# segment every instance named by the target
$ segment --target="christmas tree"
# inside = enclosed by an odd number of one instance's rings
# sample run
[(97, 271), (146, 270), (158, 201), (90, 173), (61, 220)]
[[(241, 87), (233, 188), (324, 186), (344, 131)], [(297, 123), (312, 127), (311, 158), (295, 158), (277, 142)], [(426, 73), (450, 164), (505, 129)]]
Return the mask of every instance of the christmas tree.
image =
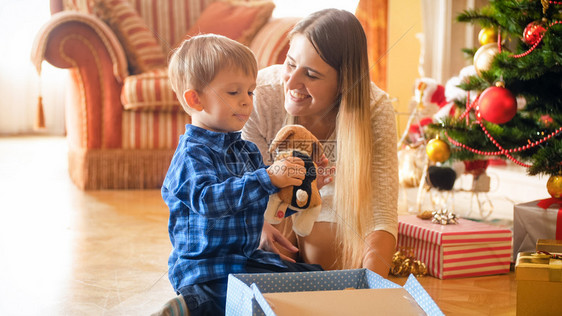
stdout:
[(543, 175), (550, 176), (547, 187), (551, 196), (560, 198), (562, 193), (562, 1), (528, 0), (491, 0), (488, 6), (477, 10), (468, 10), (457, 16), (457, 21), (478, 24), (482, 27), (479, 37), (480, 47), (463, 50), (473, 59), (476, 74), (468, 77), (458, 86), (468, 92), (466, 99), (454, 101), (455, 110), (453, 114), (430, 126), (430, 132), (438, 134), (440, 139), (448, 143), (451, 149), (451, 160), (470, 161), (494, 158), (508, 159), (527, 169), (528, 175)]

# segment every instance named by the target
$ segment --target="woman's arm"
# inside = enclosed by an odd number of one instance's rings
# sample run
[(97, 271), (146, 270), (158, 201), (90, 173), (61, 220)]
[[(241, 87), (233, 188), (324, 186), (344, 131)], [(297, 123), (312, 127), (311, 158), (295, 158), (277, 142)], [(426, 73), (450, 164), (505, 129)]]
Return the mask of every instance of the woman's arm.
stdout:
[(374, 214), (372, 223), (368, 223), (371, 231), (379, 230), (383, 230), (388, 232), (397, 238), (398, 228), (398, 214), (397, 210), (398, 196), (398, 168), (397, 145), (397, 134), (395, 120), (394, 110), (388, 96), (381, 90), (376, 87), (372, 89), (374, 96), (372, 97), (374, 101), (371, 107), (371, 118), (373, 134), (372, 171), (372, 196), (371, 201)]
[(362, 266), (386, 278), (388, 275), (392, 262), (392, 258), (395, 251), (395, 246), (396, 240), (392, 234), (382, 230), (378, 230), (371, 233), (367, 236), (365, 242), (366, 244), (364, 257)]
[(396, 244), (398, 225), (397, 205), (398, 197), (398, 171), (397, 148), (397, 134), (393, 107), (386, 93), (373, 85), (372, 92), (371, 119), (374, 139), (372, 161), (373, 183), (372, 207), (374, 214), (373, 221), (370, 228), (373, 232), (366, 236), (366, 247), (363, 260), (363, 266), (385, 277), (388, 275)]

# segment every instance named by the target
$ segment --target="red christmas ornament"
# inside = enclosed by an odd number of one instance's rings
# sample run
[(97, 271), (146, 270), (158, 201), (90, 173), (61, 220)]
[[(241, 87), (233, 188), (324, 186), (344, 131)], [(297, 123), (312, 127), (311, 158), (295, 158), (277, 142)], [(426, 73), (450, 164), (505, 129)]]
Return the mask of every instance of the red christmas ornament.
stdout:
[(523, 41), (530, 46), (532, 46), (536, 44), (546, 31), (545, 27), (539, 22), (535, 21), (528, 24), (524, 30), (523, 35)]
[(511, 120), (515, 115), (517, 111), (517, 105), (516, 100), (511, 92), (506, 88), (499, 86), (492, 86), (482, 92), (479, 98), (477, 111), (480, 117), (487, 121), (497, 124), (502, 124)]
[(545, 115), (541, 115), (540, 120), (545, 126), (550, 127), (554, 122), (554, 121), (550, 115), (546, 114)]

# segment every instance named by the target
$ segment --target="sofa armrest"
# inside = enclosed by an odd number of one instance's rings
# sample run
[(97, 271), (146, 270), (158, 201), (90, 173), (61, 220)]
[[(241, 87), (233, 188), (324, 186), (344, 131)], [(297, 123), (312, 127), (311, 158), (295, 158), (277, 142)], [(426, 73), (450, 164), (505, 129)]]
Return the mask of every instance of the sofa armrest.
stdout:
[(301, 18), (295, 17), (284, 17), (282, 18), (272, 18), (264, 25), (256, 35), (250, 44), (250, 48), (254, 53), (258, 61), (258, 66), (260, 69), (274, 64), (281, 64), (284, 62), (289, 46), (289, 41), (287, 37), (289, 33), (297, 22), (301, 20)]
[(128, 75), (127, 62), (123, 48), (108, 26), (94, 16), (75, 12), (61, 12), (53, 15), (50, 21), (44, 25), (36, 37), (32, 50), (32, 61), (40, 73), (42, 60), (47, 61), (56, 67), (70, 69), (73, 87), (70, 92), (72, 98), (71, 103), (67, 105), (67, 129), (71, 145), (83, 148), (119, 148), (121, 144), (121, 124), (122, 106), (120, 100), (120, 94), (124, 79)]
[[(41, 70), (41, 64), (44, 59), (53, 65), (60, 68), (69, 68), (79, 66), (71, 62), (65, 56), (69, 57), (76, 60), (73, 55), (78, 56), (89, 47), (71, 47), (72, 50), (60, 45), (70, 38), (64, 38), (69, 33), (79, 35), (77, 27), (88, 33), (83, 35), (89, 38), (93, 36), (97, 40), (101, 41), (105, 50), (107, 50), (107, 54), (113, 65), (113, 74), (120, 83), (128, 74), (128, 65), (125, 52), (118, 39), (111, 29), (101, 20), (92, 15), (69, 11), (65, 11), (54, 14), (51, 18), (39, 31), (32, 46), (31, 59), (39, 73)], [(55, 47), (54, 42), (60, 44)]]

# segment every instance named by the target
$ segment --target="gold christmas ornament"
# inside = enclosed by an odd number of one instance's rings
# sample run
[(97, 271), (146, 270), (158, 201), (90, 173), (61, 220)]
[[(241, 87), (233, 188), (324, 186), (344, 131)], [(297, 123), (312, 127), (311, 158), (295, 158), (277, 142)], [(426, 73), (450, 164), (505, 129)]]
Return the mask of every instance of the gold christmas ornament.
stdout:
[(499, 52), (496, 41), (495, 43), (490, 43), (482, 46), (477, 50), (474, 56), (473, 64), (478, 75), (481, 76), (481, 73), (490, 69), (492, 62), (495, 57)]
[(438, 138), (436, 138), (429, 141), (426, 147), (426, 152), (430, 160), (434, 162), (440, 162), (440, 163), (444, 162), (449, 158), (451, 153), (449, 145), (444, 141)]
[(549, 194), (554, 198), (558, 198), (558, 199), (562, 198), (562, 174), (558, 174), (560, 175), (554, 175), (549, 178), (547, 182), (547, 189)]
[(480, 43), (481, 46), (492, 43), (496, 42), (498, 36), (497, 31), (493, 28), (484, 28), (479, 32), (478, 37), (478, 39)]

